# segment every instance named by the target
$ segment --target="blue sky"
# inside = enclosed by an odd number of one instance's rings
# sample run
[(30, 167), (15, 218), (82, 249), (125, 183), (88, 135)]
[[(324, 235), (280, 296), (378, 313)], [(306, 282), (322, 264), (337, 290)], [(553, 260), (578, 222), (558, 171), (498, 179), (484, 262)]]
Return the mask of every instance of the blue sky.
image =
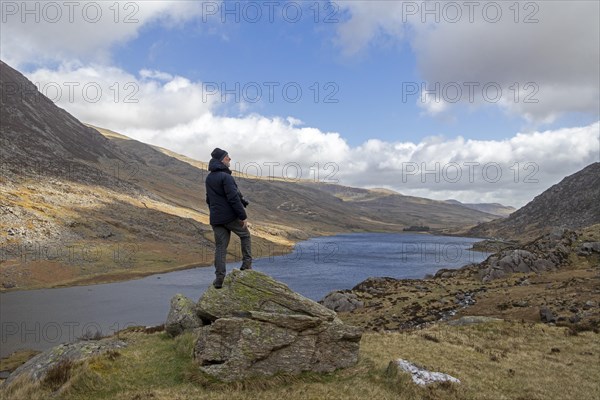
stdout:
[[(339, 183), (356, 186), (390, 188), (404, 193), (437, 199), (455, 198), (467, 202), (501, 202), (519, 207), (559, 180), (598, 159), (599, 81), (600, 72), (598, 2), (582, 1), (522, 2), (478, 2), (471, 16), (460, 1), (456, 10), (441, 1), (414, 2), (406, 1), (272, 2), (274, 21), (269, 19), (269, 3), (249, 1), (191, 1), (77, 2), (73, 21), (68, 21), (66, 8), (54, 22), (44, 2), (29, 2), (27, 7), (39, 13), (39, 21), (22, 9), (24, 3), (2, 1), (0, 57), (42, 87), (79, 83), (73, 100), (63, 91), (52, 100), (83, 121), (112, 129), (137, 139), (205, 160), (213, 147), (227, 148), (241, 166), (274, 162), (301, 164), (305, 178), (311, 165), (337, 164)], [(442, 174), (448, 163), (479, 164), (475, 179), (456, 182)], [(521, 182), (511, 178), (515, 165), (536, 164), (538, 182)], [(504, 174), (501, 181), (490, 182), (481, 178), (486, 164), (498, 165)], [(102, 96), (92, 102), (78, 90), (89, 83), (102, 88)], [(425, 170), (439, 168), (439, 179), (428, 179), (421, 174), (406, 176), (415, 164)], [(93, 22), (80, 10), (101, 8), (103, 17)], [(239, 9), (239, 21), (230, 13), (223, 23), (223, 9)], [(240, 102), (230, 93), (222, 102), (220, 88), (236, 92)], [(297, 7), (302, 7), (302, 17), (292, 23)], [(423, 92), (440, 86), (437, 95)], [(263, 14), (252, 22), (258, 8)], [(297, 87), (303, 92), (295, 102)], [(436, 10), (437, 15), (425, 12), (426, 8)], [(269, 84), (274, 98), (269, 100)], [(262, 96), (256, 101), (258, 86)]]

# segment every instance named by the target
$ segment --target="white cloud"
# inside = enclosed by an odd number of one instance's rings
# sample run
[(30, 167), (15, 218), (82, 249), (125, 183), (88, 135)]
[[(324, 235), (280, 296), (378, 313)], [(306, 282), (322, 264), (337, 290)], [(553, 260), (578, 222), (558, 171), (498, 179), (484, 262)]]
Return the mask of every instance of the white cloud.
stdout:
[[(404, 31), (401, 24), (396, 23), (398, 20), (402, 20), (402, 14), (401, 7), (398, 7), (397, 2), (377, 1), (354, 1), (335, 3), (345, 12), (350, 12), (352, 16), (343, 23), (339, 25), (338, 34), (336, 41), (341, 47), (345, 55), (350, 56), (362, 52), (371, 42), (375, 41), (380, 44), (386, 44), (401, 39), (404, 35)], [(361, 18), (355, 18), (357, 14)], [(382, 19), (382, 15), (387, 16)]]
[[(599, 161), (599, 144), (600, 124), (596, 123), (585, 127), (528, 133), (518, 133), (509, 139), (500, 141), (486, 140), (466, 140), (460, 137), (448, 140), (439, 137), (426, 139), (420, 143), (385, 144), (380, 142), (375, 149), (371, 146), (362, 146), (352, 150), (352, 158), (370, 160), (369, 165), (374, 166), (362, 171), (349, 171), (348, 178), (350, 183), (372, 187), (385, 186), (407, 194), (443, 200), (453, 198), (466, 202), (498, 202), (520, 207), (553, 184), (593, 162)], [(381, 159), (388, 160), (386, 164), (381, 164)]]
[(448, 103), (440, 96), (436, 97), (436, 93), (427, 90), (423, 90), (417, 101), (417, 106), (423, 109), (425, 113), (431, 116), (435, 116), (442, 113), (448, 109)]
[(349, 147), (339, 134), (323, 132), (315, 128), (297, 126), (297, 120), (288, 121), (281, 118), (269, 118), (255, 114), (239, 118), (218, 116), (208, 113), (189, 122), (165, 130), (153, 129), (143, 129), (131, 130), (126, 133), (136, 138), (158, 144), (201, 160), (207, 160), (214, 147), (226, 148), (233, 158), (234, 164), (239, 161), (241, 170), (247, 165), (257, 163), (261, 165), (273, 162), (280, 163), (282, 168), (287, 163), (299, 163), (306, 168), (316, 162), (343, 162), (349, 151)]
[(192, 121), (201, 115), (209, 112), (214, 105), (214, 97), (204, 96), (202, 83), (194, 83), (180, 76), (174, 76), (158, 71), (141, 71), (138, 77), (115, 67), (96, 65), (85, 66), (77, 63), (62, 64), (57, 70), (40, 69), (28, 75), (29, 79), (37, 85), (41, 92), (49, 97), (59, 106), (66, 109), (80, 120), (93, 124), (107, 127), (112, 126), (126, 131), (151, 127), (157, 129), (166, 129)]
[[(465, 90), (458, 103), (496, 104), (508, 112), (520, 115), (527, 120), (540, 123), (551, 122), (565, 112), (584, 112), (597, 116), (600, 105), (600, 25), (598, 21), (600, 3), (595, 1), (495, 2), (471, 2), (473, 8), (464, 5), (470, 2), (353, 1), (338, 3), (350, 17), (338, 27), (338, 42), (346, 54), (355, 54), (366, 49), (370, 43), (376, 44), (382, 39), (409, 40), (417, 59), (419, 74), (429, 87), (456, 83), (473, 82), (478, 84), (473, 101)], [(488, 84), (498, 84), (502, 90), (502, 95), (497, 102), (493, 95), (486, 100), (481, 89)], [(430, 113), (439, 113), (440, 107), (428, 103), (421, 105)], [(495, 17), (499, 4), (501, 8), (499, 18)]]
[(165, 81), (169, 81), (173, 79), (173, 75), (161, 71), (142, 69), (139, 74), (141, 78), (155, 79)]
[(136, 37), (144, 26), (154, 22), (161, 23), (170, 28), (202, 15), (202, 1), (120, 1), (34, 2), (2, 1), (0, 5), (2, 14), (2, 33), (0, 41), (0, 58), (17, 69), (21, 64), (34, 62), (40, 64), (75, 59), (105, 63), (110, 60), (110, 51), (113, 46), (126, 42)]

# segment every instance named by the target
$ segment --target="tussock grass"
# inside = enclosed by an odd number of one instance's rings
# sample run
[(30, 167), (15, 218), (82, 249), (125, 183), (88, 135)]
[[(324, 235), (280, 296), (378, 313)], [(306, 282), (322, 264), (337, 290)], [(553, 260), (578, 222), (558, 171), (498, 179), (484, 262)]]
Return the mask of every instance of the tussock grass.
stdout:
[(70, 359), (64, 359), (52, 367), (48, 372), (42, 382), (43, 385), (53, 391), (60, 389), (71, 377), (71, 372), (75, 364)]
[(19, 400), (23, 399), (36, 400), (44, 400), (48, 398), (50, 393), (47, 388), (43, 388), (41, 382), (34, 383), (30, 381), (25, 377), (20, 377), (15, 380), (12, 383), (9, 388), (0, 389), (0, 398), (8, 400), (10, 399)]
[[(190, 332), (171, 340), (165, 333), (146, 334), (132, 331), (123, 337), (130, 345), (119, 351), (94, 358), (70, 369), (70, 379), (58, 389), (23, 381), (0, 393), (3, 399), (41, 399), (51, 397), (70, 400), (97, 399), (154, 399), (158, 400), (187, 399), (326, 399), (474, 400), (489, 399), (541, 400), (596, 399), (600, 397), (600, 385), (597, 366), (600, 349), (598, 334), (587, 331), (574, 336), (567, 333), (569, 329), (538, 324), (509, 322), (491, 322), (483, 324), (459, 327), (439, 324), (424, 329), (399, 333), (367, 333), (363, 336), (359, 363), (354, 367), (328, 374), (307, 373), (296, 376), (282, 374), (271, 378), (258, 378), (225, 384), (201, 373), (191, 359), (195, 338)], [(460, 379), (462, 384), (438, 384), (423, 388), (415, 385), (408, 374), (402, 373), (392, 376), (386, 372), (389, 361), (404, 358), (433, 370), (447, 373)]]

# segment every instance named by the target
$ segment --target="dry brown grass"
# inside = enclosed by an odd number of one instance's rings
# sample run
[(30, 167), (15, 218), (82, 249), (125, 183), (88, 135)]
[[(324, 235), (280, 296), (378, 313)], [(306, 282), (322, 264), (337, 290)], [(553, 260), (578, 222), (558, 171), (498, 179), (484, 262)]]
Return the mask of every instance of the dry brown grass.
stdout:
[[(588, 331), (575, 336), (566, 334), (567, 329), (536, 324), (526, 324), (502, 321), (462, 327), (456, 327), (440, 324), (425, 329), (401, 333), (369, 333), (362, 336), (360, 362), (353, 367), (330, 374), (307, 373), (297, 376), (282, 375), (271, 378), (257, 378), (235, 383), (221, 383), (201, 375), (195, 367), (190, 354), (195, 340), (191, 333), (171, 340), (163, 334), (130, 333), (124, 336), (130, 345), (117, 356), (108, 355), (96, 358), (73, 368), (69, 381), (57, 390), (58, 397), (66, 400), (85, 399), (165, 399), (245, 399), (252, 398), (270, 400), (293, 399), (341, 399), (460, 400), (479, 399), (550, 400), (596, 400), (600, 395), (597, 366), (600, 349), (598, 334)], [(462, 384), (439, 384), (424, 388), (414, 385), (407, 373), (389, 377), (386, 371), (389, 361), (403, 358), (459, 378)], [(52, 392), (46, 387), (23, 382), (2, 393), (6, 399), (44, 398)]]
[[(587, 332), (576, 337), (568, 335), (566, 328), (551, 327), (540, 324), (528, 324), (505, 322), (500, 322), (464, 327), (456, 327), (440, 324), (421, 331), (408, 332), (400, 334), (368, 334), (362, 344), (363, 352), (375, 355), (374, 359), (380, 360), (378, 367), (383, 368), (386, 358), (404, 358), (438, 371), (447, 373), (461, 380), (462, 398), (475, 399), (596, 399), (600, 394), (600, 384), (597, 370), (592, 366), (597, 365), (600, 349), (598, 334)], [(434, 337), (437, 341), (432, 341), (429, 337)]]
[(13, 371), (28, 360), (36, 355), (40, 353), (40, 351), (32, 350), (17, 350), (4, 358), (0, 359), (0, 371)]

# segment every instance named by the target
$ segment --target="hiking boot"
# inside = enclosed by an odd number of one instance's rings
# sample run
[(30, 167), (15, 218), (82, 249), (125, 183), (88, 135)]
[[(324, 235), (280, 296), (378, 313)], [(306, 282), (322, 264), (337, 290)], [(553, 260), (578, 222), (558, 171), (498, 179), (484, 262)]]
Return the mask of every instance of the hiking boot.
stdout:
[(213, 285), (216, 289), (221, 289), (223, 285), (224, 278), (220, 277), (218, 277), (214, 280)]
[(252, 266), (249, 264), (247, 265), (242, 265), (240, 268), (240, 270), (252, 270)]

